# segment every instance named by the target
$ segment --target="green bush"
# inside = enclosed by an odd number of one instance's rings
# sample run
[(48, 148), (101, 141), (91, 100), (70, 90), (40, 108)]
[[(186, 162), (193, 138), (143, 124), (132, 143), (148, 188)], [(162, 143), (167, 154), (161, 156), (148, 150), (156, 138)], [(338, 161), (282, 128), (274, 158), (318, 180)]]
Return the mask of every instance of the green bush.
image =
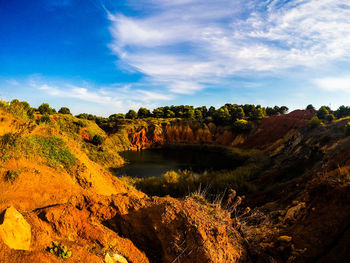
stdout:
[(48, 103), (45, 103), (41, 104), (38, 108), (39, 112), (44, 115), (45, 114), (51, 115), (52, 114), (56, 112), (55, 109), (51, 108)]
[(79, 120), (74, 122), (75, 125), (79, 127), (87, 127), (86, 121), (85, 123), (84, 121), (79, 119)]
[(58, 112), (58, 113), (65, 114), (71, 114), (70, 109), (66, 107), (61, 107), (59, 111)]
[(309, 125), (309, 127), (312, 129), (317, 127), (321, 125), (320, 124), (323, 122), (316, 116), (315, 116), (310, 120)]
[(233, 127), (236, 132), (249, 132), (252, 128), (251, 123), (249, 121), (242, 119), (238, 119), (240, 120), (236, 120), (233, 124)]
[(32, 120), (34, 117), (34, 109), (30, 107), (29, 103), (25, 101), (20, 101), (16, 99), (15, 99), (10, 102), (10, 103), (0, 100), (0, 108), (10, 113), (16, 117), (25, 120)]
[(48, 114), (44, 114), (40, 119), (39, 122), (42, 123), (50, 123), (51, 121), (50, 116)]
[(50, 246), (46, 249), (51, 253), (63, 259), (67, 259), (71, 257), (72, 255), (72, 251), (68, 250), (66, 246), (58, 243), (57, 241), (53, 241), (51, 246)]
[(92, 140), (92, 143), (97, 146), (101, 145), (104, 141), (105, 139), (105, 138), (98, 134), (94, 135), (94, 136)]
[(27, 145), (30, 149), (27, 149), (34, 151), (38, 153), (47, 159), (49, 165), (53, 167), (57, 167), (62, 166), (67, 169), (76, 163), (76, 157), (66, 148), (66, 144), (61, 138), (53, 136), (48, 137), (40, 136), (32, 136), (34, 137), (29, 137)]
[(9, 170), (8, 170), (5, 175), (5, 179), (10, 182), (13, 183), (18, 177), (19, 173), (17, 171)]

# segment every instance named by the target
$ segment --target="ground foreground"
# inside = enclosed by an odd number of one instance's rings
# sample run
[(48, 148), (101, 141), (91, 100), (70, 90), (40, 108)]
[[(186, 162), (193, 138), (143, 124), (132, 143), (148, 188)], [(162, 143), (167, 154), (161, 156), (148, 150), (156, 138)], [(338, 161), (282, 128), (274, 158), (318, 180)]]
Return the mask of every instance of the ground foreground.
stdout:
[[(112, 125), (106, 132), (90, 121), (81, 121), (69, 115), (56, 114), (46, 124), (23, 121), (1, 110), (0, 117), (1, 154), (0, 177), (0, 262), (106, 262), (348, 262), (347, 246), (350, 238), (350, 178), (349, 173), (350, 137), (345, 137), (343, 129), (346, 119), (311, 129), (308, 125), (314, 111), (296, 111), (286, 115), (269, 117), (256, 124), (249, 134), (236, 134), (224, 127), (173, 120), (168, 120), (163, 123), (151, 119)], [(249, 183), (256, 187), (245, 194), (229, 189), (217, 199), (208, 201), (204, 193), (200, 191), (179, 199), (169, 197), (151, 197), (122, 182), (111, 174), (110, 167), (123, 165), (123, 160), (116, 152), (127, 149), (139, 149), (179, 143), (184, 144), (209, 144), (258, 150), (267, 155), (270, 161), (260, 173), (251, 178)], [(94, 144), (92, 137), (97, 134), (105, 138), (102, 144)]]

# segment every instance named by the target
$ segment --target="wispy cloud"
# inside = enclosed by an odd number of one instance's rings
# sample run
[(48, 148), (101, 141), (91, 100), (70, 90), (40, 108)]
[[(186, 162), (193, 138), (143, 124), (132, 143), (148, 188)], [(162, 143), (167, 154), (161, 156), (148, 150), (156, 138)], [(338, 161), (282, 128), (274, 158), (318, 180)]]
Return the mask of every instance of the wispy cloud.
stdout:
[(346, 0), (297, 0), (291, 1), (269, 0), (262, 1), (258, 0), (235, 1), (229, 0), (216, 1), (212, 0), (205, 1), (193, 0), (146, 0), (141, 2), (134, 0), (129, 0), (135, 8), (147, 7), (148, 11), (139, 15), (129, 16), (119, 13), (109, 13), (108, 17), (111, 23), (110, 30), (113, 40), (110, 47), (123, 63), (147, 76), (152, 82), (165, 84), (169, 91), (173, 93), (188, 94), (194, 93), (208, 86), (204, 83), (212, 83), (222, 79), (249, 74), (255, 74), (260, 72), (270, 74), (299, 67), (314, 69), (333, 62), (350, 60), (350, 3)]
[(69, 84), (69, 82), (61, 82), (53, 85), (52, 82), (37, 77), (29, 80), (30, 86), (35, 89), (43, 92), (55, 98), (61, 98), (74, 99), (77, 101), (93, 103), (91, 104), (109, 108), (109, 113), (113, 108), (114, 112), (125, 112), (131, 108), (138, 110), (139, 107), (145, 107), (154, 108), (158, 103), (171, 100), (175, 97), (173, 95), (155, 91), (143, 89), (136, 84), (135, 86), (131, 85), (112, 84), (108, 86), (99, 87), (95, 87), (87, 83), (83, 83), (81, 86)]
[(324, 90), (329, 91), (339, 91), (343, 92), (350, 93), (350, 75), (346, 75), (348, 76), (334, 77), (318, 78), (313, 81), (316, 86)]

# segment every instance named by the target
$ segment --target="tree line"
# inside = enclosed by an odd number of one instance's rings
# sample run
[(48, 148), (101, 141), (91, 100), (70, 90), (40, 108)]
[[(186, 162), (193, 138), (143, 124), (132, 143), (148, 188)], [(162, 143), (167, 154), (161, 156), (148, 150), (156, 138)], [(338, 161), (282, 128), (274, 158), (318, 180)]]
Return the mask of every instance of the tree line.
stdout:
[[(247, 104), (241, 105), (228, 103), (216, 109), (212, 106), (208, 108), (206, 106), (196, 107), (187, 105), (158, 107), (152, 110), (142, 107), (137, 111), (131, 109), (126, 114), (120, 113), (110, 115), (108, 118), (86, 113), (76, 115), (77, 118), (95, 121), (99, 125), (117, 121), (121, 119), (165, 118), (179, 118), (197, 121), (207, 123), (212, 122), (218, 125), (229, 125), (240, 130), (244, 130), (249, 129), (251, 122), (259, 120), (266, 116), (278, 115), (287, 113), (289, 109), (285, 106), (263, 107), (260, 105)], [(49, 120), (49, 116), (53, 114), (71, 114), (69, 107), (62, 107), (57, 111), (47, 103), (43, 103), (37, 108), (31, 107), (28, 102), (15, 99), (10, 102), (0, 101), (0, 107), (22, 118), (33, 119), (35, 114), (41, 114), (44, 121)], [(321, 106), (317, 111), (311, 103), (305, 108), (315, 112), (314, 123), (324, 121), (332, 122), (331, 121), (345, 117), (350, 116), (350, 106), (340, 106), (337, 110), (333, 111), (329, 106)]]

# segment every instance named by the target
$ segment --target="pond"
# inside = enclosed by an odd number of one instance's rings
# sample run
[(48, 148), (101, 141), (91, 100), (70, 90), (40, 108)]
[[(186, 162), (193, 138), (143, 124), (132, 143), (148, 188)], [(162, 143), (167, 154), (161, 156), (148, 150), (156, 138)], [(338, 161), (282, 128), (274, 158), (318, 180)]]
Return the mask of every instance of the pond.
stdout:
[(166, 172), (172, 170), (176, 171), (180, 169), (182, 170), (186, 169), (195, 172), (200, 173), (211, 170), (232, 170), (242, 163), (236, 160), (235, 160), (223, 151), (216, 149), (205, 149), (197, 147), (185, 147), (181, 148), (176, 148), (154, 149), (138, 151), (131, 151), (121, 152), (120, 155), (126, 160), (128, 164), (120, 168), (115, 170), (115, 175), (120, 176), (141, 177), (145, 178), (153, 176), (159, 177)]

